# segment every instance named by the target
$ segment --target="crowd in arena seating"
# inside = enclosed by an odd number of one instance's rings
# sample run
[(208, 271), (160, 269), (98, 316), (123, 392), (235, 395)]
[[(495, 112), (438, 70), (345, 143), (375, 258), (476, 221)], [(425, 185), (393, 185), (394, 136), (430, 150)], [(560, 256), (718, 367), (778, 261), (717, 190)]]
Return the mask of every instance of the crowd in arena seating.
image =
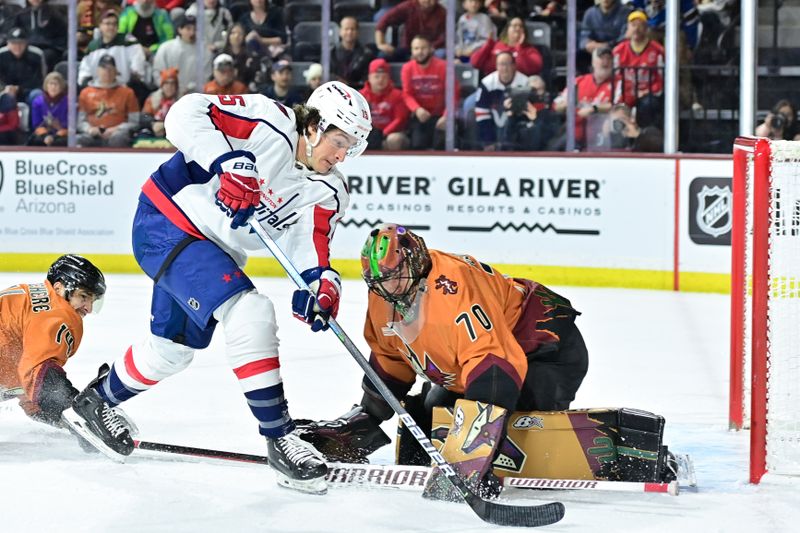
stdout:
[[(322, 82), (320, 0), (204, 0), (206, 62), (197, 60), (197, 6), (193, 0), (78, 0), (78, 145), (83, 146), (167, 146), (162, 122), (171, 105), (183, 94), (196, 91), (217, 94), (262, 93), (289, 106), (301, 102)], [(458, 6), (455, 47), (458, 148), (478, 150), (562, 150), (566, 148), (565, 0), (462, 0)], [(440, 149), (445, 145), (446, 3), (435, 0), (332, 0), (330, 78), (346, 82), (363, 93), (371, 104), (375, 126), (369, 141), (369, 150)], [(578, 0), (579, 30), (575, 145), (578, 149), (660, 151), (663, 124), (664, 0)], [(0, 11), (0, 144), (66, 145), (67, 0), (3, 0)], [(732, 0), (681, 0), (681, 63), (688, 62), (719, 34), (736, 16)], [(701, 109), (689, 76), (681, 82), (681, 100)]]

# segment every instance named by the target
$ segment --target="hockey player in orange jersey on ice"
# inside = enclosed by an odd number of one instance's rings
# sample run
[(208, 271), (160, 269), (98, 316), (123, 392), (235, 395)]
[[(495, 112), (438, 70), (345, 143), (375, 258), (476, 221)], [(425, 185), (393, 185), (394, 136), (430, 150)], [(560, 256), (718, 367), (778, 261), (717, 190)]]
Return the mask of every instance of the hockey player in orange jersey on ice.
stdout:
[(6, 399), (18, 397), (25, 412), (34, 419), (58, 426), (63, 411), (70, 406), (73, 398), (78, 392), (72, 385), (63, 368), (69, 358), (77, 352), (83, 336), (83, 317), (99, 308), (106, 289), (103, 274), (91, 262), (77, 255), (63, 255), (52, 264), (43, 283), (15, 285), (0, 291), (0, 391)]
[[(578, 314), (567, 299), (534, 281), (504, 277), (500, 272), (468, 255), (451, 254), (426, 248), (423, 239), (404, 227), (386, 223), (371, 232), (361, 254), (362, 274), (370, 290), (364, 335), (371, 349), (370, 364), (397, 397), (406, 397), (418, 374), (431, 384), (422, 398), (406, 398), (407, 408), (423, 428), (430, 428), (430, 413), (434, 406), (456, 406), (455, 423), (445, 442), (444, 455), (476, 487), (487, 474), (505, 431), (506, 414), (515, 411), (552, 411), (568, 409), (588, 369), (588, 353), (575, 321)], [(365, 455), (389, 441), (378, 425), (394, 413), (365, 376), (362, 403), (335, 422), (308, 423), (303, 432), (323, 453), (340, 451), (348, 445)], [(426, 496), (447, 499), (449, 484), (433, 474), (426, 490)], [(448, 449), (473, 450), (486, 443), (477, 461), (474, 455), (461, 462)], [(473, 427), (456, 427), (465, 420)]]

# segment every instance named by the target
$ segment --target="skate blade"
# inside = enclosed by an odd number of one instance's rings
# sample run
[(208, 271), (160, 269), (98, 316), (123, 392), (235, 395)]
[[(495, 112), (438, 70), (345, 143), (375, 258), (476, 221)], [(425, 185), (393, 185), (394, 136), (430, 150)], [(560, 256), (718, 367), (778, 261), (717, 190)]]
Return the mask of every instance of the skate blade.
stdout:
[(299, 480), (290, 478), (282, 473), (275, 471), (277, 482), (279, 486), (308, 494), (319, 495), (323, 495), (327, 493), (328, 485), (324, 477), (317, 478), (306, 480)]
[(98, 437), (86, 427), (84, 419), (79, 416), (71, 407), (62, 413), (62, 420), (67, 428), (73, 433), (90, 444), (98, 451), (113, 461), (119, 463), (124, 463), (127, 456), (118, 453), (109, 447)]

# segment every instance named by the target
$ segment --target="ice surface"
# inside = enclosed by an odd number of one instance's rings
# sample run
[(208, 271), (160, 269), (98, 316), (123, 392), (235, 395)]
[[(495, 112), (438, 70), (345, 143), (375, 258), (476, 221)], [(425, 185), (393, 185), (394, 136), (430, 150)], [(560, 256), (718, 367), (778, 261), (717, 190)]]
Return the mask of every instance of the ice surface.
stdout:
[[(666, 442), (673, 450), (693, 455), (700, 491), (675, 497), (658, 494), (563, 492), (535, 493), (540, 501), (562, 500), (568, 509), (565, 520), (545, 530), (579, 532), (787, 532), (800, 530), (800, 480), (768, 475), (759, 487), (747, 484), (747, 434), (727, 431), (728, 357), (728, 297), (720, 295), (557, 287), (584, 314), (577, 319), (590, 351), (590, 369), (573, 407), (637, 407), (666, 416)], [(13, 401), (0, 404), (0, 531), (15, 532), (227, 532), (250, 531), (301, 532), (462, 532), (503, 530), (479, 521), (467, 506), (426, 501), (413, 493), (348, 488), (332, 489), (327, 496), (308, 496), (277, 487), (269, 467), (208, 461), (184, 462), (133, 454), (124, 466), (84, 453), (67, 433), (28, 420)], [(191, 367), (125, 404), (125, 411), (137, 422), (144, 440), (262, 454), (266, 449), (224, 356), (222, 332), (218, 333), (209, 349), (197, 353)], [(313, 334), (290, 314), (291, 285), (288, 279), (257, 279), (258, 288), (273, 298), (279, 317), (282, 371), (291, 413), (296, 417), (330, 418), (338, 416), (360, 399), (360, 371), (332, 333)], [(148, 332), (150, 282), (145, 276), (110, 275), (103, 314), (86, 318), (83, 344), (66, 368), (75, 386), (83, 387), (94, 375), (100, 363), (113, 360)], [(367, 350), (361, 337), (367, 292), (360, 282), (345, 281), (340, 323), (363, 350)], [(19, 282), (40, 281), (41, 274), (0, 274), (0, 289)], [(373, 456), (377, 462), (391, 462), (394, 447), (388, 445)], [(383, 427), (394, 436), (395, 419)]]

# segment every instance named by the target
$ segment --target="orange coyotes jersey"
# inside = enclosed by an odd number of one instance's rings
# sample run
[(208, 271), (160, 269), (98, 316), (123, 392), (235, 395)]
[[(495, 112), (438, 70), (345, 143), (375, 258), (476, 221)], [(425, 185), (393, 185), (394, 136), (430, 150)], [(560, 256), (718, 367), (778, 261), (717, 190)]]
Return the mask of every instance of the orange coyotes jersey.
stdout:
[(413, 383), (416, 374), (453, 392), (463, 393), (470, 380), (470, 374), (490, 354), (507, 361), (517, 371), (519, 383), (524, 380), (528, 367), (526, 355), (511, 333), (521, 314), (521, 305), (527, 291), (523, 286), (470, 256), (449, 254), (431, 249), (432, 269), (427, 278), (428, 286), (420, 301), (419, 310), (409, 323), (389, 323), (402, 320), (387, 302), (370, 292), (367, 317), (364, 335), (372, 351), (372, 362), (377, 364), (382, 372), (403, 383)]
[(42, 363), (52, 358), (60, 367), (76, 352), (82, 339), (83, 329), (82, 319), (66, 300), (58, 296), (48, 280), (42, 283), (16, 285), (0, 291), (0, 386), (7, 388), (23, 387), (28, 398), (32, 400), (35, 396), (38, 374)]

